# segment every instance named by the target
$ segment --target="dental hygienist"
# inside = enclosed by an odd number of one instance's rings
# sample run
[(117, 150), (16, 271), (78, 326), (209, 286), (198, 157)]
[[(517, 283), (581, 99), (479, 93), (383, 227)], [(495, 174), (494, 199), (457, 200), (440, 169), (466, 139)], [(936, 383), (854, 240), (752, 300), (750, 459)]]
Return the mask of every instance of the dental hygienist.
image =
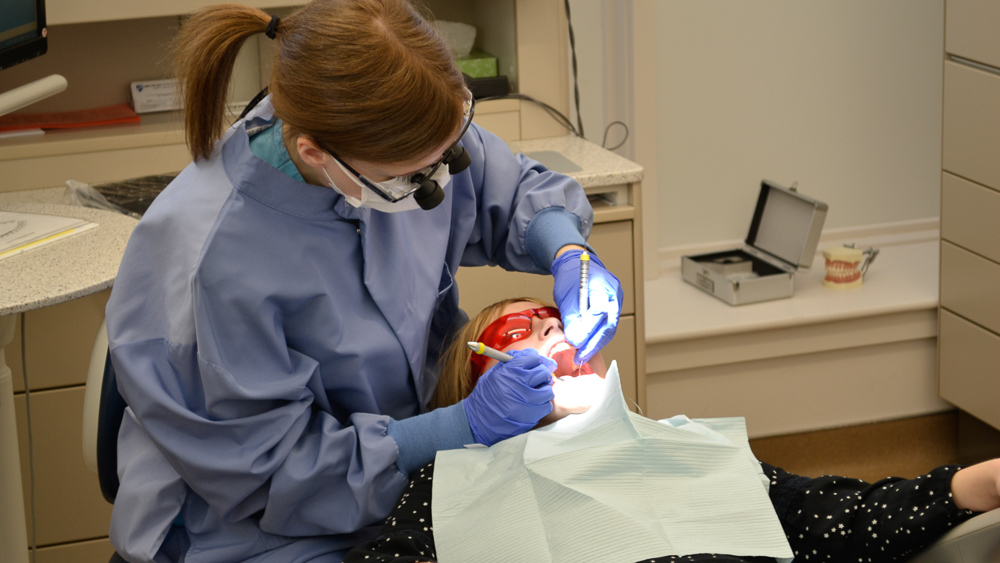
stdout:
[[(459, 266), (497, 264), (509, 270), (552, 274), (568, 335), (584, 361), (613, 337), (623, 294), (617, 279), (591, 256), (587, 311), (579, 312), (579, 256), (591, 227), (592, 211), (579, 184), (522, 156), (514, 156), (500, 139), (471, 123), (475, 107), (445, 43), (406, 0), (316, 0), (281, 20), (256, 9), (233, 5), (204, 8), (185, 22), (177, 38), (176, 67), (184, 94), (186, 135), (194, 160), (155, 201), (132, 234), (107, 310), (110, 347), (120, 390), (129, 406), (118, 439), (120, 486), (112, 517), (111, 539), (127, 561), (339, 561), (352, 545), (371, 539), (408, 484), (408, 473), (432, 460), (436, 451), (475, 442), (489, 444), (528, 430), (551, 410), (551, 364), (532, 354), (490, 369), (505, 406), (484, 410), (476, 400), (426, 412), (438, 378), (438, 360), (445, 338), (464, 323), (453, 278)], [(268, 95), (224, 133), (223, 120), (229, 77), (243, 41), (261, 32), (274, 41), (275, 51)]]

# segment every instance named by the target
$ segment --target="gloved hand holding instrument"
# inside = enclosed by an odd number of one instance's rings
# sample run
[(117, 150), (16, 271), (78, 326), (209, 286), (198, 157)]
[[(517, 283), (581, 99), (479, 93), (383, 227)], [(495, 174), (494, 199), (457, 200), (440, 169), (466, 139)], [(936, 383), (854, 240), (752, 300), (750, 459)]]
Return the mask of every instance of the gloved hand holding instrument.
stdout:
[[(578, 350), (574, 361), (581, 366), (604, 347), (614, 337), (620, 315), (624, 294), (619, 279), (609, 272), (595, 254), (589, 252), (586, 260), (581, 260), (582, 250), (568, 250), (556, 258), (550, 269), (554, 279), (553, 297), (560, 310), (567, 341)], [(586, 276), (581, 276), (581, 266), (586, 263)], [(581, 304), (586, 306), (581, 310)]]
[(556, 362), (539, 354), (535, 349), (511, 351), (512, 360), (495, 364), (480, 377), (471, 394), (463, 401), (473, 436), (477, 443), (489, 446), (532, 429), (542, 418), (551, 412), (554, 395), (552, 388), (552, 373), (557, 367)]

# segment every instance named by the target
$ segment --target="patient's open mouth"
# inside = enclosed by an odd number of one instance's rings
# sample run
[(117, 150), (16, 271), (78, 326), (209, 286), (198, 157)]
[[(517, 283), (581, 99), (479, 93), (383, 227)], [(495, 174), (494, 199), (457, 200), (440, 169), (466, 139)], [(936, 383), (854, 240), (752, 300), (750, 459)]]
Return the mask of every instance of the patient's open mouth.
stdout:
[(574, 358), (577, 350), (564, 341), (556, 344), (549, 350), (548, 357), (556, 361), (558, 365), (553, 374), (555, 377), (568, 376), (575, 376), (595, 373), (588, 363), (579, 366), (574, 363)]

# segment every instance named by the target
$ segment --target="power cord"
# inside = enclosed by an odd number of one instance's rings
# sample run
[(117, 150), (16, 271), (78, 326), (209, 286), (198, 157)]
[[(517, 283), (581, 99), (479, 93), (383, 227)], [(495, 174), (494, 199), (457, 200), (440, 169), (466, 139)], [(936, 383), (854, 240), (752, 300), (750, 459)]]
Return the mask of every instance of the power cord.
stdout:
[(550, 105), (525, 94), (514, 93), (510, 93), (505, 95), (480, 98), (476, 101), (484, 101), (502, 99), (517, 99), (531, 102), (539, 106), (555, 120), (561, 125), (567, 128), (570, 132), (579, 137), (584, 138), (582, 134), (566, 116)]
[[(572, 63), (574, 98), (577, 122), (575, 127), (570, 119), (553, 107), (530, 96), (523, 94), (512, 93), (500, 96), (494, 96), (479, 98), (478, 101), (483, 101), (501, 99), (517, 99), (526, 101), (536, 104), (561, 125), (569, 130), (572, 134), (585, 139), (584, 131), (580, 109), (580, 96), (578, 84), (578, 71), (575, 44), (575, 36), (572, 24), (569, 0), (564, 1), (567, 20)], [(623, 121), (612, 121), (605, 129), (601, 147), (613, 152), (625, 144), (629, 136), (629, 128)], [(607, 146), (608, 135), (611, 128), (616, 125), (620, 125), (624, 131), (624, 135), (620, 142), (612, 148)]]
[(579, 136), (585, 138), (580, 109), (580, 97), (578, 83), (578, 73), (577, 60), (575, 46), (575, 39), (570, 10), (570, 0), (565, 0), (564, 4), (567, 19), (568, 29), (568, 34), (571, 51), (571, 58), (573, 74), (573, 80), (574, 94), (577, 118), (577, 123), (579, 132)]
[[(504, 95), (479, 98), (476, 101), (484, 101), (504, 99), (516, 99), (530, 102), (539, 106), (556, 121), (576, 136), (587, 139), (572, 122), (569, 118), (550, 105), (525, 94), (513, 93)], [(629, 128), (623, 121), (613, 121), (606, 128), (604, 132), (604, 137), (601, 146), (607, 150), (613, 151), (624, 145), (629, 136)], [(608, 134), (611, 128), (616, 125), (620, 125), (624, 130), (624, 135), (621, 141), (613, 147), (607, 147)]]
[[(624, 122), (616, 120), (610, 123), (606, 128), (604, 133), (604, 137), (602, 141), (602, 147), (610, 151), (616, 150), (624, 145), (629, 135), (629, 130), (627, 126)], [(621, 126), (624, 130), (624, 135), (621, 141), (613, 147), (607, 147), (608, 134), (612, 126), (616, 125), (616, 124)]]
[(32, 426), (31, 422), (30, 389), (28, 383), (26, 350), (25, 313), (20, 313), (22, 378), (24, 386), (28, 439), (29, 481), (29, 498), (31, 506), (30, 511), (32, 528), (31, 539), (31, 559), (32, 563), (36, 562), (37, 550), (37, 534), (35, 488), (35, 474), (34, 467)]

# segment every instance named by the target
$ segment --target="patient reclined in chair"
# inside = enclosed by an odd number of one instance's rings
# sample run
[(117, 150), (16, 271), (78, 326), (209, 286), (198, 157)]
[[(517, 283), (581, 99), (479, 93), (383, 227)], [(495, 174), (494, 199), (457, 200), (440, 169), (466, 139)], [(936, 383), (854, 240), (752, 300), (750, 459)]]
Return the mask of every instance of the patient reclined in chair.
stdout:
[[(1000, 560), (1000, 524), (1000, 461), (994, 460), (969, 471), (956, 466), (943, 466), (915, 479), (889, 478), (873, 484), (842, 477), (803, 478), (764, 463), (760, 464), (770, 482), (769, 497), (797, 561), (903, 561), (925, 551), (927, 557), (920, 561), (961, 562)], [(431, 497), (442, 484), (442, 479), (432, 480), (434, 465), (421, 468), (377, 540), (358, 546), (345, 561), (428, 561), (451, 554), (450, 546), (435, 546), (435, 534), (443, 534)], [(679, 556), (653, 557), (654, 561), (774, 561), (774, 559), (674, 551)], [(956, 505), (960, 496), (969, 508), (966, 486), (957, 487), (968, 475), (977, 475), (977, 483), (988, 485), (976, 490), (977, 510), (994, 510), (979, 516)], [(635, 557), (627, 541), (607, 540), (618, 546), (618, 554), (602, 553), (600, 558), (577, 557), (571, 560), (594, 560), (632, 563), (651, 554)], [(472, 503), (463, 518), (475, 522), (477, 531), (492, 526), (494, 509), (479, 513)], [(463, 361), (447, 361), (443, 380), (452, 375), (460, 381), (475, 381), (474, 365), (462, 374)], [(494, 321), (514, 312), (511, 308), (530, 309), (538, 304), (513, 300), (500, 309), (493, 309)], [(510, 553), (485, 549), (476, 561), (504, 561)], [(531, 561), (560, 561), (558, 554), (542, 545), (543, 552)], [(462, 332), (454, 339), (459, 344), (469, 341), (485, 342), (480, 335)], [(566, 526), (557, 526), (563, 532), (546, 535), (551, 543), (566, 542)], [(445, 355), (464, 354), (464, 365), (470, 365), (468, 351), (458, 348)], [(535, 319), (540, 325), (529, 334), (541, 334), (542, 323), (553, 323), (552, 319)], [(491, 324), (472, 319), (467, 330)], [(560, 376), (555, 384), (572, 385), (572, 381)], [(461, 394), (448, 397), (451, 402), (463, 399)], [(929, 545), (950, 530), (938, 545)], [(436, 401), (435, 407), (445, 406), (449, 401)], [(509, 544), (510, 549), (516, 551), (522, 546)], [(439, 391), (452, 382), (442, 381)], [(452, 542), (445, 534), (440, 541)], [(542, 342), (535, 349), (546, 349)], [(952, 479), (961, 472), (963, 479)]]
[[(913, 479), (888, 478), (871, 485), (856, 479), (828, 476), (814, 479), (797, 476), (761, 462), (764, 474), (770, 483), (769, 497), (796, 561), (905, 561), (921, 552), (917, 561), (928, 563), (1000, 562), (1000, 508), (976, 517), (955, 505), (950, 489), (959, 466), (944, 466)], [(457, 474), (453, 466), (446, 472), (435, 466), (455, 462), (448, 457), (467, 455), (482, 458), (483, 449), (439, 453), (437, 463), (424, 467), (412, 479), (411, 486), (375, 541), (358, 546), (346, 558), (347, 563), (364, 561), (600, 561), (601, 563), (633, 563), (642, 552), (633, 540), (646, 534), (621, 527), (623, 506), (607, 513), (615, 518), (595, 522), (584, 515), (562, 515), (557, 521), (544, 509), (540, 518), (532, 510), (522, 510), (531, 503), (516, 504), (516, 491), (485, 491), (481, 498), (449, 485), (468, 472), (472, 489), (481, 489), (479, 478), (471, 474), (507, 465), (510, 457), (500, 454), (502, 462), (483, 464), (476, 459)], [(764, 556), (701, 553), (700, 551), (673, 551), (675, 554), (644, 559), (645, 562), (773, 563), (777, 559)], [(734, 529), (734, 522), (697, 523), (690, 529), (708, 534), (693, 545), (718, 546), (732, 543), (730, 537), (741, 530)], [(594, 493), (574, 474), (566, 490)], [(562, 502), (561, 497), (545, 494), (538, 502)], [(444, 511), (434, 510), (433, 502), (443, 493)], [(541, 541), (524, 531), (544, 528)], [(598, 545), (588, 545), (588, 534), (602, 537)], [(624, 468), (627, 478), (635, 478), (636, 466)], [(609, 535), (601, 532), (602, 525), (617, 526)], [(695, 483), (697, 477), (686, 473), (680, 478)], [(684, 513), (696, 518), (695, 506)], [(506, 504), (513, 506), (514, 513), (505, 514)], [(937, 536), (941, 541), (925, 549)], [(735, 528), (743, 527), (737, 514)], [(651, 499), (656, 492), (643, 489)], [(519, 510), (525, 523), (518, 525)], [(575, 456), (587, 466), (586, 457)], [(739, 509), (723, 505), (723, 511)]]

